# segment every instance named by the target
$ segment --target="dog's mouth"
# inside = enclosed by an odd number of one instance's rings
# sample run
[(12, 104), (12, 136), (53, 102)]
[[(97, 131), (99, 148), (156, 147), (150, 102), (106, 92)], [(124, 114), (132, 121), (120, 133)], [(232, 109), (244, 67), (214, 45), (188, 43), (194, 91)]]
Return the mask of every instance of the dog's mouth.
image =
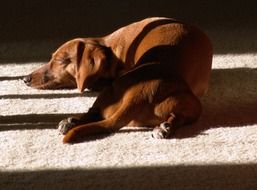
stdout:
[(42, 75), (40, 75), (33, 73), (28, 75), (24, 77), (23, 76), (23, 81), (27, 86), (40, 89), (46, 89), (51, 87), (53, 82), (50, 82), (55, 80), (52, 77), (50, 80), (50, 77), (44, 74)]
[[(35, 72), (23, 77), (23, 82), (28, 86), (37, 89), (47, 90), (62, 89), (73, 89), (77, 88), (77, 86), (76, 79), (68, 73), (64, 74), (63, 74), (61, 78), (57, 78), (52, 75), (48, 72), (43, 74), (39, 74)], [(113, 81), (113, 79), (97, 79), (99, 80), (89, 82), (86, 88), (91, 91), (102, 91), (105, 87), (110, 85)]]
[(53, 81), (52, 82), (45, 77), (44, 76), (40, 79), (36, 78), (31, 75), (26, 75), (28, 76), (23, 77), (23, 81), (27, 86), (38, 89), (51, 89), (55, 88), (60, 85), (59, 84)]
[(77, 88), (76, 82), (74, 78), (69, 77), (64, 81), (57, 79), (53, 77), (49, 77), (45, 75), (40, 76), (42, 77), (35, 76), (37, 75), (29, 74), (31, 75), (24, 76), (23, 79), (24, 82), (27, 86), (38, 89), (50, 89), (48, 90), (55, 89), (72, 89)]

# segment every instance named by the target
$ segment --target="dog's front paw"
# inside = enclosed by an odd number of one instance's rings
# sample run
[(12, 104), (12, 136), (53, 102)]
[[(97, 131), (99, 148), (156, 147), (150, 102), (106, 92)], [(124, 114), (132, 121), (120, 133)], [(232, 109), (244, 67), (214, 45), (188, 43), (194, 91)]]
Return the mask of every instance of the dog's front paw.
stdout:
[(166, 139), (170, 137), (172, 128), (171, 124), (167, 122), (164, 122), (160, 124), (161, 125), (154, 128), (152, 133), (152, 137), (156, 139)]
[(70, 117), (69, 118), (62, 120), (58, 125), (58, 130), (61, 134), (65, 135), (68, 131), (76, 126), (76, 123), (74, 118)]

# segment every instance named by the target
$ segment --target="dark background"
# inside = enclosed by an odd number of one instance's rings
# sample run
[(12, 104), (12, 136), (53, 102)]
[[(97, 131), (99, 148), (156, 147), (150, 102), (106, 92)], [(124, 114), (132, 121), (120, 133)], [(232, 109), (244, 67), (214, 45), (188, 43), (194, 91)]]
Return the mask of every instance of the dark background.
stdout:
[[(257, 46), (257, 16), (256, 1), (252, 0), (244, 1), (229, 1), (205, 0), (191, 1), (181, 0), (177, 1), (167, 0), (128, 0), (124, 1), (106, 0), (44, 0), (10, 0), (7, 2), (1, 2), (0, 15), (0, 63), (9, 62), (16, 62), (46, 60), (50, 57), (50, 53), (54, 51), (61, 43), (76, 37), (92, 37), (105, 35), (129, 23), (151, 16), (163, 16), (176, 18), (197, 25), (205, 31), (210, 37), (213, 42), (215, 53), (221, 54), (228, 53), (243, 53), (256, 52)], [(246, 39), (239, 42), (236, 41), (242, 38)]]

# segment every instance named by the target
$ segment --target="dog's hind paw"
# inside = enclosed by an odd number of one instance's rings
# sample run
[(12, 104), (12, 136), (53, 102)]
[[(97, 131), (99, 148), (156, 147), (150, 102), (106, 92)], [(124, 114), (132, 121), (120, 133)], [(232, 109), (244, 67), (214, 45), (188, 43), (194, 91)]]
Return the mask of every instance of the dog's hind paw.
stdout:
[(68, 131), (76, 126), (76, 121), (75, 123), (74, 118), (70, 117), (61, 121), (60, 122), (58, 125), (58, 130), (61, 134), (65, 135)]
[(167, 122), (164, 122), (160, 124), (160, 126), (155, 127), (152, 132), (152, 137), (156, 139), (166, 139), (170, 137), (172, 129), (172, 125), (171, 124)]

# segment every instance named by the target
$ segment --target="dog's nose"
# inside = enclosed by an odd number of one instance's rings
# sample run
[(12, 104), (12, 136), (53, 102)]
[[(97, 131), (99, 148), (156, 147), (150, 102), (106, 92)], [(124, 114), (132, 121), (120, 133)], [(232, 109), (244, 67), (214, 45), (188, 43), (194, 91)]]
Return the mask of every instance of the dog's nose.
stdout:
[(32, 79), (31, 75), (26, 75), (28, 76), (23, 77), (23, 80), (26, 85), (29, 85)]

